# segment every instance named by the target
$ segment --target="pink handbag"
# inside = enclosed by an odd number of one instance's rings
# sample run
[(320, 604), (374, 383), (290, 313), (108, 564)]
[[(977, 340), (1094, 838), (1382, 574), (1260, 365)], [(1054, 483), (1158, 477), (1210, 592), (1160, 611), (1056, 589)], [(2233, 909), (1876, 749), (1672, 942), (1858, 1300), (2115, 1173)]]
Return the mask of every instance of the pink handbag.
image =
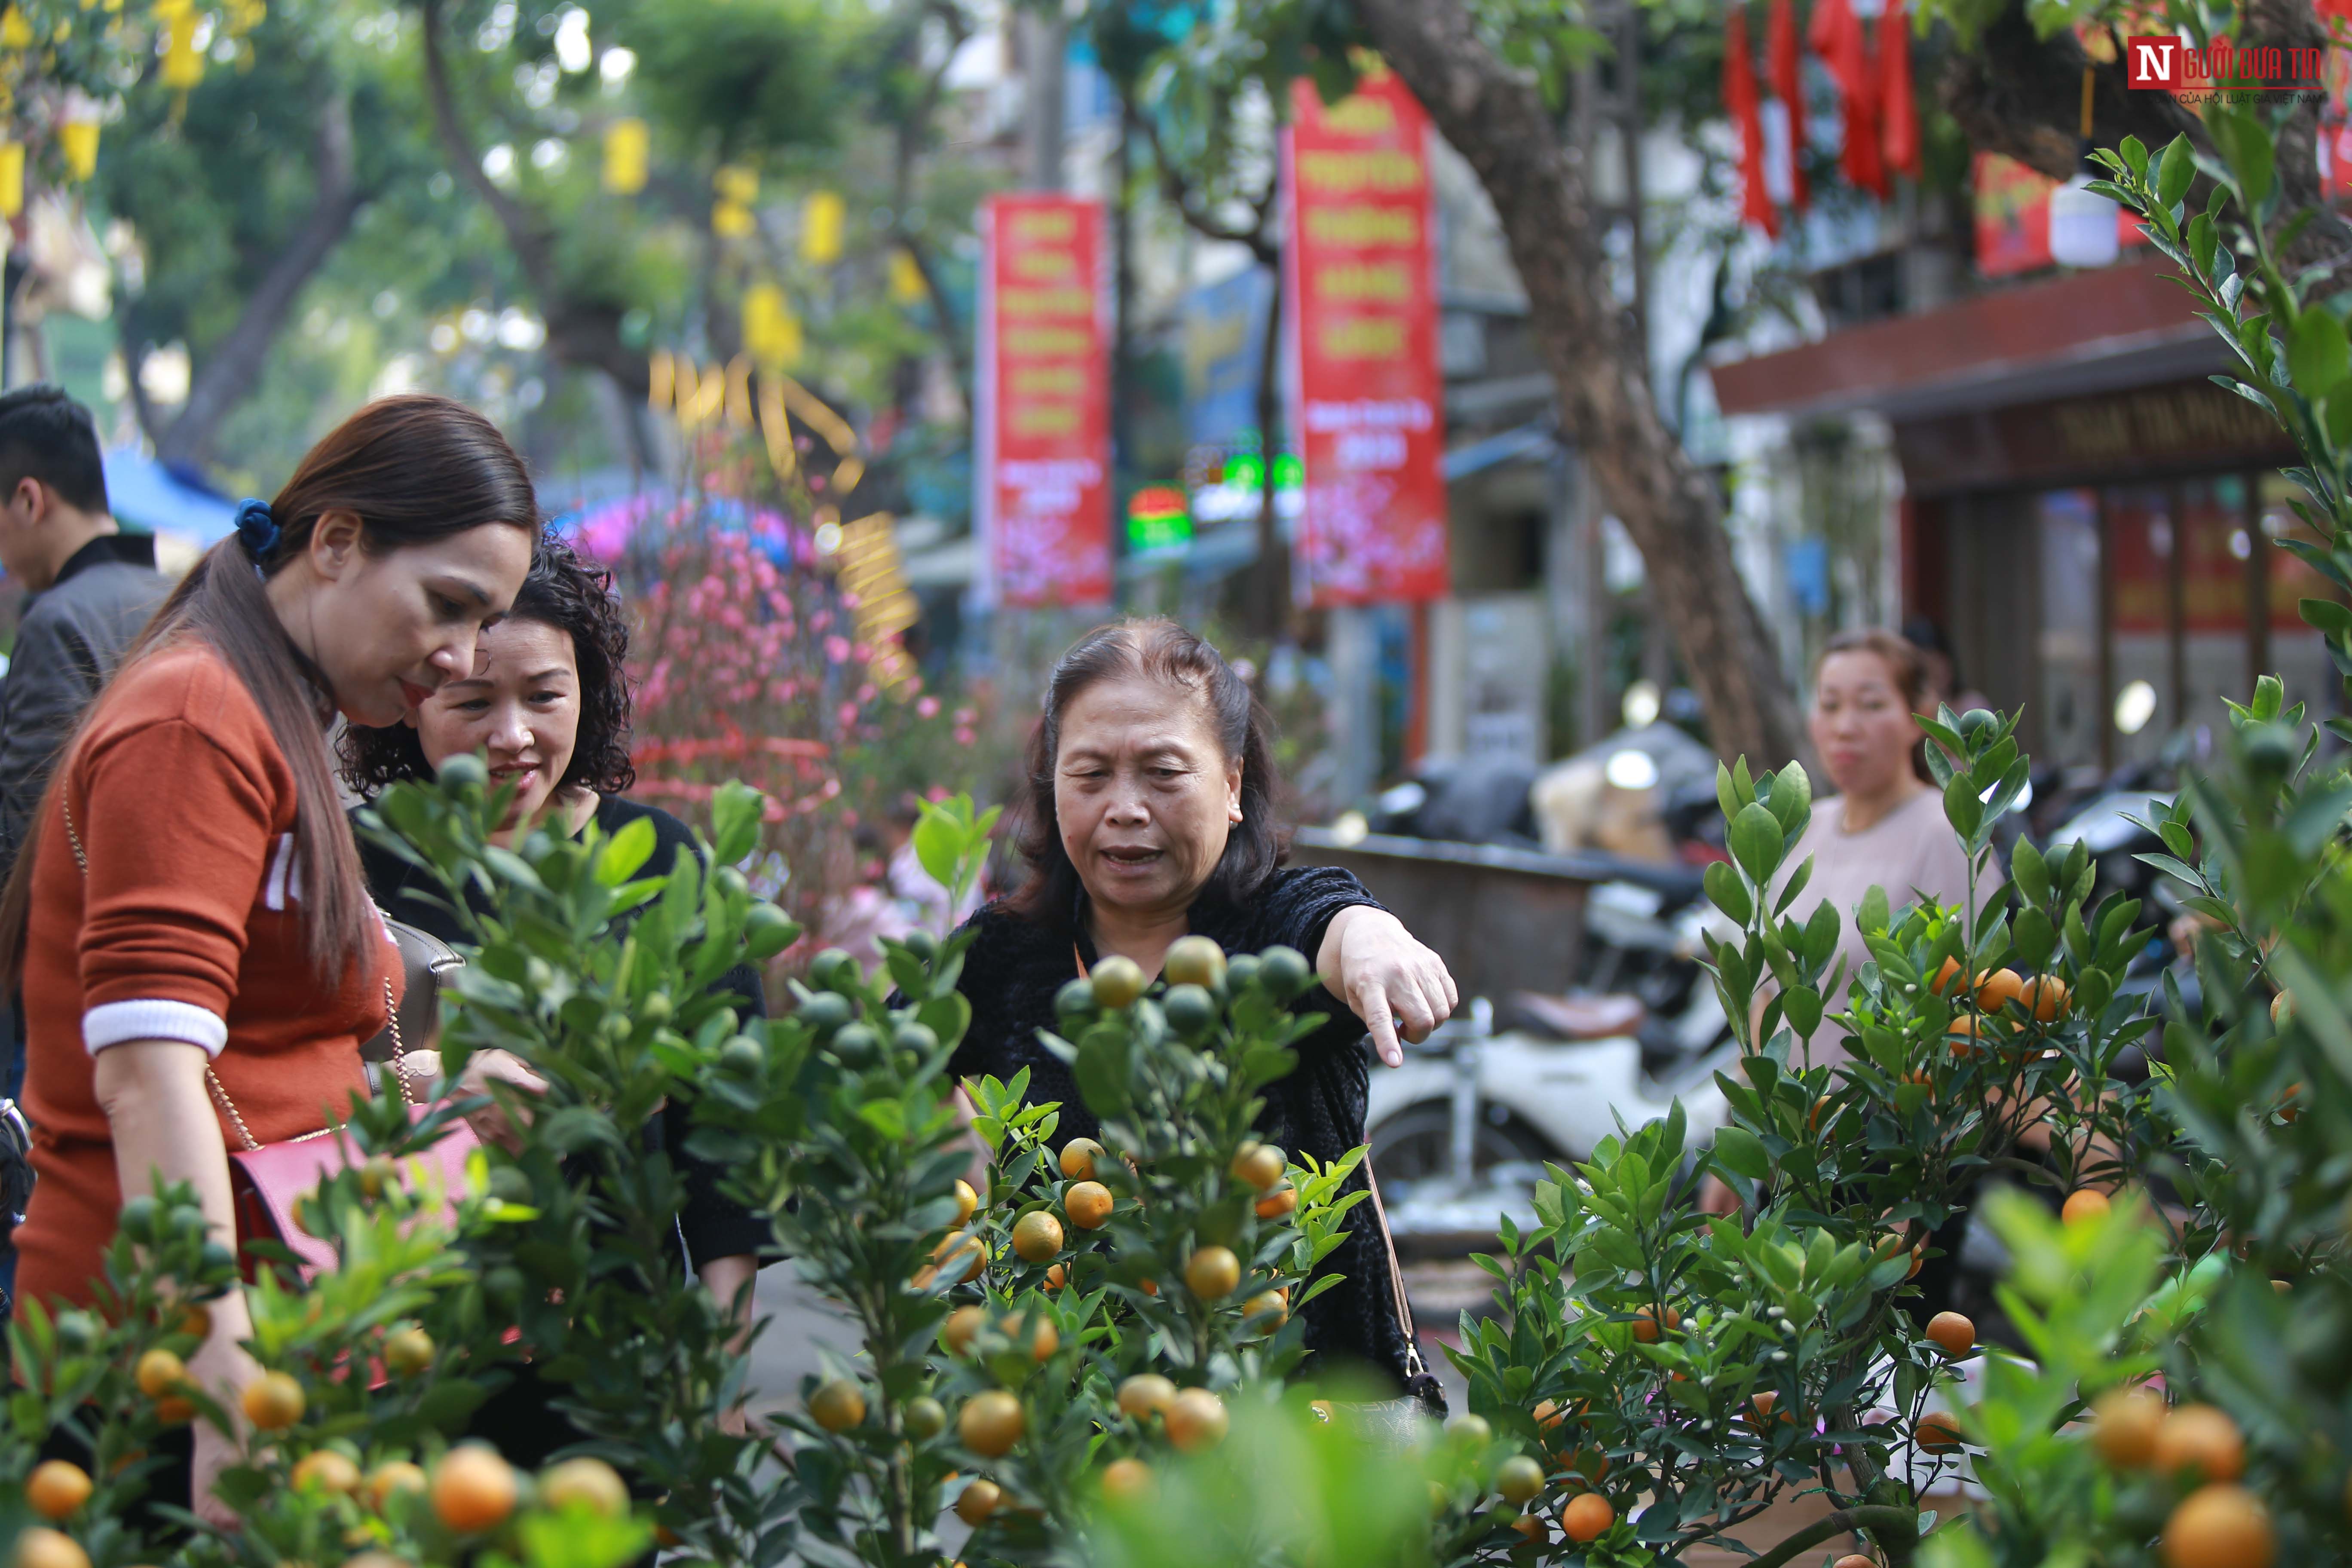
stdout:
[[(255, 1139), (209, 1062), (205, 1078), (218, 1106), (246, 1147), (228, 1153), (241, 1267), (249, 1283), (260, 1260), (246, 1252), (246, 1243), (263, 1238), (279, 1240), (300, 1260), (300, 1277), (306, 1283), (317, 1271), (336, 1266), (333, 1245), (303, 1230), (296, 1220), (296, 1203), (328, 1177), (359, 1163), (359, 1153), (339, 1126), (266, 1145)], [(479, 1140), (466, 1122), (452, 1123), (424, 1155), (408, 1162), (410, 1180), (420, 1159), (430, 1159), (440, 1173), (444, 1212), (454, 1220), (457, 1196), (465, 1191), (466, 1166)], [(392, 1055), (388, 1065), (415, 1121), (425, 1110), (415, 1099), (400, 1063), (404, 1053), (397, 1000), (388, 978), (384, 989)], [(89, 864), (63, 790), (58, 793), (69, 847), (81, 874), (87, 879)], [(411, 983), (438, 988), (438, 963), (431, 974)], [(428, 945), (447, 952), (438, 942)]]
[[(236, 1212), (241, 1267), (249, 1283), (261, 1261), (245, 1250), (248, 1241), (264, 1238), (280, 1241), (299, 1259), (299, 1275), (306, 1283), (319, 1270), (332, 1268), (338, 1260), (333, 1246), (302, 1229), (297, 1218), (297, 1203), (328, 1178), (361, 1162), (361, 1156), (341, 1127), (265, 1145), (253, 1139), (220, 1081), (208, 1064), (205, 1075), (211, 1092), (247, 1147), (229, 1153), (232, 1195)], [(425, 1153), (405, 1162), (404, 1176), (413, 1184), (421, 1173), (416, 1168), (428, 1160), (438, 1174), (444, 1215), (454, 1220), (457, 1197), (465, 1191), (467, 1162), (479, 1142), (467, 1123), (453, 1122)], [(414, 1100), (397, 1050), (388, 1065), (408, 1103), (412, 1120), (421, 1119), (426, 1109)], [(389, 1014), (398, 1041), (397, 1009)], [(387, 1005), (392, 1005), (391, 985), (386, 982)]]

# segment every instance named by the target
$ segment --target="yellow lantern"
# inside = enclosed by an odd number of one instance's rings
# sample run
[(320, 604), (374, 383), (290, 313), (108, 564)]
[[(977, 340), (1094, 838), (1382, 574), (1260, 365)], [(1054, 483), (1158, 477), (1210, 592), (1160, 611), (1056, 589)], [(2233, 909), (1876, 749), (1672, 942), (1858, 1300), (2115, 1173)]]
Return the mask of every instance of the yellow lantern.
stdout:
[(801, 248), (803, 260), (812, 265), (827, 265), (838, 260), (842, 253), (846, 205), (841, 195), (832, 191), (818, 191), (808, 197), (803, 206)]
[(58, 145), (70, 174), (77, 181), (88, 181), (94, 175), (97, 166), (100, 127), (97, 121), (89, 120), (74, 120), (62, 122), (58, 129)]
[(747, 207), (756, 201), (759, 191), (759, 178), (756, 172), (741, 165), (721, 165), (715, 171), (713, 178), (714, 189), (721, 200)]
[(891, 252), (889, 260), (888, 287), (891, 299), (901, 305), (921, 302), (927, 296), (928, 290), (920, 269), (910, 252), (900, 247)]
[(611, 123), (604, 133), (603, 187), (611, 194), (631, 195), (641, 193), (647, 182), (649, 133), (646, 121), (629, 117)]
[(23, 211), (25, 192), (26, 147), (20, 142), (0, 141), (0, 217), (14, 218)]
[(170, 17), (169, 43), (159, 74), (161, 81), (165, 87), (184, 91), (191, 89), (201, 81), (205, 69), (203, 55), (195, 48), (194, 38), (198, 19), (192, 12), (184, 9)]
[(20, 52), (31, 47), (34, 41), (34, 35), (28, 20), (18, 6), (9, 5), (0, 16), (0, 49)]
[(745, 347), (759, 364), (771, 370), (789, 367), (800, 359), (803, 346), (803, 327), (781, 288), (764, 281), (747, 289), (741, 301), (742, 336)]
[(755, 233), (756, 222), (750, 208), (739, 203), (723, 199), (714, 203), (711, 215), (711, 228), (714, 235), (723, 238), (741, 238)]

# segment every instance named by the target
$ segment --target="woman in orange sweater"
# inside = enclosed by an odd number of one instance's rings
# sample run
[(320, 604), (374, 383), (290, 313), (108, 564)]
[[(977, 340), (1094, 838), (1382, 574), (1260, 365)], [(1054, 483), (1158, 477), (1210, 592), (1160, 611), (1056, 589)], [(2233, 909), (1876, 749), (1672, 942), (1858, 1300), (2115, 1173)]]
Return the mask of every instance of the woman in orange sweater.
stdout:
[[(246, 502), (236, 535), (210, 550), (159, 611), (68, 745), (0, 904), (0, 960), (23, 989), (26, 1021), (26, 1108), (36, 1125), (36, 1191), (16, 1237), (23, 1295), (87, 1304), (126, 1194), (148, 1194), (159, 1180), (192, 1184), (219, 1240), (236, 1243), (227, 1150), (283, 1141), (339, 1121), (366, 1085), (358, 1047), (383, 1027), (402, 967), (368, 891), (335, 787), (327, 731), (337, 714), (361, 726), (400, 722), (444, 683), (472, 673), (478, 634), (510, 606), (529, 565), (540, 520), (525, 465), (488, 421), (447, 398), (404, 395), (371, 404), (315, 447), (272, 503)], [(257, 1369), (241, 1347), (251, 1325), (241, 1294), (214, 1307), (211, 1337), (189, 1365), (231, 1408)], [(228, 1452), (225, 1438), (199, 1423), (184, 1496), (167, 1470), (154, 1496), (226, 1519), (209, 1489)]]

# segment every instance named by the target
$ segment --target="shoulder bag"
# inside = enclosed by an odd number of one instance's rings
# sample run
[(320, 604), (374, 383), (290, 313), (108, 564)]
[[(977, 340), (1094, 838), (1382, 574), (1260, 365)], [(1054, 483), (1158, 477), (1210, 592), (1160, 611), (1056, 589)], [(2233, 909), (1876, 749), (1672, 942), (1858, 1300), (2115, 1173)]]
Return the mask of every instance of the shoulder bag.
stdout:
[[(332, 1243), (305, 1232), (296, 1219), (296, 1203), (329, 1177), (360, 1162), (359, 1152), (339, 1125), (265, 1145), (254, 1137), (209, 1060), (204, 1071), (209, 1091), (243, 1148), (228, 1151), (240, 1263), (249, 1282), (259, 1261), (247, 1250), (247, 1243), (264, 1238), (282, 1243), (299, 1260), (299, 1270), (305, 1282), (319, 1270), (335, 1268), (337, 1258)], [(463, 957), (428, 933), (385, 918), (403, 959), (412, 1001), (420, 992), (432, 1002), (436, 1032), (440, 975), (464, 962)], [(467, 1122), (453, 1122), (425, 1155), (437, 1170), (445, 1212), (454, 1218), (457, 1194), (463, 1193), (467, 1158), (479, 1142)], [(387, 1019), (385, 1029), (362, 1051), (363, 1055), (388, 1038), (389, 1049), (374, 1059), (384, 1061), (415, 1120), (425, 1112), (402, 1068), (404, 1044), (402, 1008), (388, 978), (384, 983)], [(87, 879), (89, 863), (62, 788), (59, 795), (69, 847), (81, 875)], [(403, 1177), (413, 1184), (419, 1174), (412, 1159)]]

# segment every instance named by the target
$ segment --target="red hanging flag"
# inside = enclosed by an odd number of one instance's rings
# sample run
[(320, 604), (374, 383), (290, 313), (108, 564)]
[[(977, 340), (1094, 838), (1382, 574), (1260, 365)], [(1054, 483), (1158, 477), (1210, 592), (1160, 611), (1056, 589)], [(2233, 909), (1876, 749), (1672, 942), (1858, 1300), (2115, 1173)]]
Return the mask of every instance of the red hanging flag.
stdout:
[(1779, 222), (1766, 183), (1764, 141), (1758, 87), (1749, 47), (1744, 5), (1734, 5), (1728, 11), (1723, 82), (1724, 104), (1739, 137), (1742, 220), (1762, 228), (1768, 236), (1778, 238)]
[(1916, 181), (1923, 173), (1920, 131), (1914, 91), (1911, 55), (1912, 32), (1906, 12), (1906, 0), (1886, 0), (1877, 28), (1877, 51), (1882, 68), (1882, 103), (1885, 159), (1889, 167)]
[(1792, 208), (1801, 213), (1810, 208), (1810, 191), (1803, 163), (1806, 136), (1801, 48), (1791, 0), (1772, 0), (1768, 24), (1768, 78), (1774, 92), (1785, 108), (1790, 164), (1790, 189)]
[(1881, 85), (1861, 22), (1848, 0), (1819, 0), (1812, 11), (1808, 40), (1814, 52), (1822, 58), (1839, 88), (1843, 125), (1842, 165), (1849, 183), (1883, 199), (1889, 194), (1881, 144), (1878, 100)]

